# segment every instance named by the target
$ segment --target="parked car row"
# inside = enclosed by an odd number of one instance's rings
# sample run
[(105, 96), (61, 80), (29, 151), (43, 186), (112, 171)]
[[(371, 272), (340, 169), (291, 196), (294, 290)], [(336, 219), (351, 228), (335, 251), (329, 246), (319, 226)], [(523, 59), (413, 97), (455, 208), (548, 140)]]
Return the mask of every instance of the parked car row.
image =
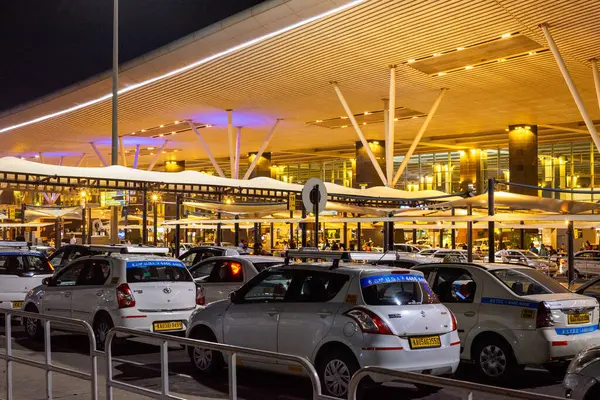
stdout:
[[(168, 249), (139, 246), (65, 246), (53, 258), (57, 269), (41, 254), (19, 245), (0, 244), (1, 307), (86, 320), (93, 326), (98, 346), (102, 350), (108, 330), (117, 325), (147, 331), (183, 335), (193, 338), (298, 355), (308, 358), (317, 368), (325, 394), (344, 398), (352, 374), (361, 367), (371, 365), (438, 375), (452, 375), (461, 360), (473, 362), (481, 376), (492, 382), (504, 382), (526, 365), (543, 365), (554, 374), (565, 374), (569, 360), (575, 359), (579, 366), (570, 368), (564, 385), (574, 397), (598, 389), (588, 366), (577, 353), (597, 355), (585, 349), (600, 345), (599, 318), (600, 277), (580, 287), (576, 293), (572, 293), (537, 268), (516, 264), (466, 263), (461, 251), (439, 249), (427, 257), (406, 254), (321, 252), (317, 250), (289, 251), (286, 259), (242, 254), (236, 249), (213, 246), (194, 247), (177, 259), (168, 257)], [(188, 351), (192, 364), (202, 374), (214, 373), (226, 364), (220, 352), (191, 347)], [(302, 373), (297, 367), (262, 358), (240, 356), (241, 365), (290, 373)], [(26, 333), (31, 339), (39, 339), (43, 333), (40, 321), (33, 318), (24, 320)], [(573, 384), (584, 380), (586, 391)], [(382, 377), (372, 376), (373, 381), (380, 382)]]

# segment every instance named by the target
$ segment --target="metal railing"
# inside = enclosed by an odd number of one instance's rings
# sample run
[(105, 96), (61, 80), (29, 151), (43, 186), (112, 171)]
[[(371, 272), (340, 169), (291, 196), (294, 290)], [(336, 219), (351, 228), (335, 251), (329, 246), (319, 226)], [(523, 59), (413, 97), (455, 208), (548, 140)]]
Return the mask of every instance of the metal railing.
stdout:
[[(113, 400), (113, 388), (156, 399), (186, 400), (170, 394), (169, 383), (168, 343), (174, 343), (185, 346), (202, 348), (221, 352), (227, 354), (228, 362), (229, 397), (232, 400), (237, 400), (237, 355), (241, 354), (293, 362), (303, 367), (311, 381), (314, 400), (335, 400), (335, 398), (322, 394), (320, 380), (314, 367), (308, 359), (298, 356), (217, 343), (150, 332), (146, 332), (128, 328), (114, 327), (109, 332), (106, 339), (105, 351), (107, 371), (106, 382), (106, 400)], [(119, 333), (129, 336), (149, 338), (160, 342), (161, 376), (161, 392), (119, 381), (113, 379), (112, 366), (112, 344), (114, 337)]]
[(368, 366), (361, 369), (354, 374), (349, 383), (348, 396), (348, 400), (357, 400), (357, 394), (360, 381), (367, 376), (372, 375), (379, 375), (396, 380), (413, 384), (426, 385), (446, 389), (459, 389), (468, 393), (465, 396), (466, 399), (472, 400), (474, 393), (490, 395), (491, 394), (513, 399), (528, 400), (564, 400), (563, 398), (524, 391), (522, 391), (452, 379), (436, 376), (407, 372), (372, 366)]
[[(13, 400), (13, 380), (12, 382), (13, 363), (17, 363), (44, 370), (46, 373), (46, 398), (51, 400), (53, 398), (52, 391), (52, 373), (57, 373), (89, 381), (91, 385), (91, 396), (92, 400), (98, 400), (98, 386), (97, 382), (98, 376), (97, 361), (98, 353), (96, 349), (96, 339), (92, 328), (89, 323), (82, 320), (55, 316), (50, 316), (18, 310), (0, 310), (0, 313), (4, 314), (5, 322), (5, 353), (0, 352), (0, 359), (6, 360), (6, 400)], [(63, 324), (73, 327), (81, 327), (88, 337), (90, 346), (89, 348), (91, 361), (91, 372), (87, 373), (69, 368), (59, 366), (52, 364), (51, 349), (51, 322)], [(12, 351), (12, 317), (19, 317), (23, 319), (28, 318), (42, 321), (44, 337), (44, 362), (40, 362), (32, 359), (15, 356)]]

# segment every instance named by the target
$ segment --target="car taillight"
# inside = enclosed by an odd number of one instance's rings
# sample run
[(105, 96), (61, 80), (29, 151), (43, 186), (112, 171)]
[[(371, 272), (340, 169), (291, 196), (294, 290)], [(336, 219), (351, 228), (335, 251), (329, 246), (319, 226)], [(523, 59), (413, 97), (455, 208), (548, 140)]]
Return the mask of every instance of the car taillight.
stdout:
[(132, 292), (128, 284), (125, 283), (118, 286), (116, 290), (117, 299), (119, 308), (124, 308), (135, 307), (136, 303)]
[(536, 322), (536, 327), (539, 328), (550, 327), (554, 326), (554, 322), (552, 318), (551, 309), (547, 308), (546, 304), (542, 302), (543, 303), (539, 303), (538, 308)]
[(343, 314), (353, 319), (359, 326), (362, 332), (367, 333), (390, 335), (394, 334), (393, 333), (384, 321), (377, 315), (369, 310), (361, 308), (356, 308), (350, 310)]
[(449, 311), (451, 316), (452, 322), (452, 331), (456, 331), (457, 329), (457, 321), (454, 315), (451, 311)]
[(202, 306), (206, 304), (205, 293), (203, 286), (197, 285), (196, 292), (196, 305), (200, 305)]

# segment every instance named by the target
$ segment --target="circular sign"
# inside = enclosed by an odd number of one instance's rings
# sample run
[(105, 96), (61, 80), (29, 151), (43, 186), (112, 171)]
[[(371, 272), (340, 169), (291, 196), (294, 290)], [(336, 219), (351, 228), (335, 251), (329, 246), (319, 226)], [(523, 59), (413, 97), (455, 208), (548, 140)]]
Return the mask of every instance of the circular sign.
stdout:
[(317, 209), (318, 213), (324, 211), (326, 206), (327, 200), (327, 191), (325, 186), (323, 182), (316, 178), (310, 178), (305, 184), (302, 191), (302, 198), (303, 204), (308, 212), (313, 212), (315, 204), (317, 205)]

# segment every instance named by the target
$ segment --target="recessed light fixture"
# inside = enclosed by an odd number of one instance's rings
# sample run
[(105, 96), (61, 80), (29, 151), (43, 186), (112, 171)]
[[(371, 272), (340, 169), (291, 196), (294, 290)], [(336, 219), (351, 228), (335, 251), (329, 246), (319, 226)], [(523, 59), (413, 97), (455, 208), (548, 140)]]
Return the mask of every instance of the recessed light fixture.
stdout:
[(399, 119), (398, 118), (394, 118), (394, 121), (398, 121)]
[(406, 61), (409, 63), (413, 63), (417, 60), (414, 59), (410, 59)]
[(433, 56), (436, 57), (441, 55), (441, 53), (433, 53)]
[(469, 70), (474, 68), (474, 67), (470, 65), (466, 65), (468, 66), (465, 66), (465, 70)]
[(147, 150), (152, 150), (155, 148), (153, 147), (147, 147)]
[(538, 54), (534, 51), (530, 51), (528, 54), (529, 55), (533, 55)]
[(436, 75), (441, 76), (443, 76), (447, 74), (444, 72), (440, 72)]
[(506, 33), (502, 35), (501, 34), (501, 38), (507, 38), (511, 37), (511, 33)]
[(461, 51), (465, 49), (465, 47), (459, 47), (455, 50), (460, 51)]

